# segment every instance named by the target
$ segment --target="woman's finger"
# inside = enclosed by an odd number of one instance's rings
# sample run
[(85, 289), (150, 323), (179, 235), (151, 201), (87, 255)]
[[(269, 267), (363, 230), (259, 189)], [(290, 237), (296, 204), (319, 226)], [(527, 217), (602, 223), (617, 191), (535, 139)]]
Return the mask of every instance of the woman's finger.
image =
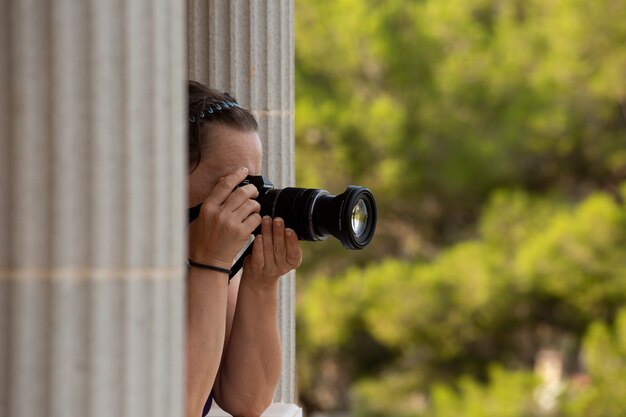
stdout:
[(260, 204), (255, 200), (248, 199), (236, 210), (233, 213), (235, 218), (239, 219), (243, 222), (250, 216), (255, 213), (259, 213), (261, 208)]
[(223, 204), (237, 186), (239, 184), (244, 180), (248, 173), (248, 169), (244, 167), (237, 170), (220, 179), (206, 199), (205, 198), (205, 203), (209, 203), (215, 205), (219, 205)]
[(275, 263), (274, 255), (273, 250), (272, 225), (272, 219), (268, 216), (264, 216), (262, 224), (262, 237), (264, 253), (264, 258), (265, 266)]
[(235, 212), (250, 201), (254, 201), (254, 200), (258, 195), (258, 189), (254, 185), (250, 184), (234, 189), (231, 193), (226, 199), (222, 205), (223, 209), (229, 212)]
[(261, 235), (255, 237), (253, 244), (252, 252), (251, 256), (252, 258), (251, 262), (254, 267), (259, 270), (262, 270), (264, 266), (264, 260), (263, 239)]
[(282, 218), (275, 218), (273, 225), (273, 231), (272, 235), (273, 241), (273, 249), (274, 257), (276, 264), (280, 269), (284, 269), (286, 265), (285, 238), (284, 234), (285, 230), (284, 222)]
[(253, 233), (256, 228), (260, 225), (262, 221), (261, 217), (258, 213), (254, 213), (250, 215), (243, 221), (243, 225), (248, 235)]
[(286, 229), (285, 232), (286, 256), (287, 263), (291, 268), (295, 268), (299, 267), (302, 261), (302, 253), (298, 239), (296, 233), (291, 229)]

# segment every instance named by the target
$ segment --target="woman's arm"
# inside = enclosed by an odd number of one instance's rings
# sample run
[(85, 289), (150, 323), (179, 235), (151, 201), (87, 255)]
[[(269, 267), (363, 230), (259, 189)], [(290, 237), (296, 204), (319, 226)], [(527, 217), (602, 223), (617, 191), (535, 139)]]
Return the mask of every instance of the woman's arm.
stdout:
[[(189, 272), (187, 286), (187, 328), (186, 369), (186, 417), (200, 417), (207, 397), (214, 384), (223, 351), (225, 340), (228, 288), (228, 275), (220, 272), (191, 267)], [(189, 256), (195, 262), (225, 269), (231, 268), (234, 257), (256, 227), (260, 224), (259, 205), (254, 199), (259, 193), (253, 185), (236, 188), (249, 172), (245, 167), (222, 178), (203, 202), (199, 217), (189, 226)]]
[(278, 292), (270, 290), (258, 292), (248, 286), (244, 275), (239, 286), (236, 309), (228, 342), (214, 389), (215, 400), (224, 410), (235, 416), (253, 417), (261, 415), (272, 401), (274, 390), (280, 376), (281, 364), (281, 355), (279, 335), (277, 324)]
[(228, 293), (228, 276), (223, 273), (203, 269), (191, 268), (188, 275), (187, 289), (186, 368), (186, 417), (201, 417), (202, 409), (214, 383), (219, 366), (223, 351), (225, 337), (227, 297)]
[(297, 237), (293, 231), (285, 230), (283, 221), (279, 218), (272, 222), (267, 216), (263, 222), (261, 238), (257, 237), (254, 243), (252, 255), (246, 260), (239, 288), (233, 322), (214, 389), (215, 399), (224, 410), (236, 416), (259, 416), (270, 404), (280, 375), (281, 359), (279, 332), (277, 324), (278, 298), (278, 278), (299, 266), (302, 256)]

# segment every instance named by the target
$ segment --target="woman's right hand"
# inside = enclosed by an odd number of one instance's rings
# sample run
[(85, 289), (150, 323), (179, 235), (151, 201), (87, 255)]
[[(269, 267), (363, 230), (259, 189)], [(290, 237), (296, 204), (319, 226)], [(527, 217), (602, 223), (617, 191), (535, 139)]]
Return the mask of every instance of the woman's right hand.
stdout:
[(214, 266), (230, 269), (235, 257), (251, 234), (261, 224), (260, 205), (255, 199), (258, 195), (258, 191), (254, 184), (236, 188), (245, 178), (248, 173), (247, 168), (242, 168), (220, 179), (202, 204), (199, 217), (189, 226), (189, 256), (193, 261)]

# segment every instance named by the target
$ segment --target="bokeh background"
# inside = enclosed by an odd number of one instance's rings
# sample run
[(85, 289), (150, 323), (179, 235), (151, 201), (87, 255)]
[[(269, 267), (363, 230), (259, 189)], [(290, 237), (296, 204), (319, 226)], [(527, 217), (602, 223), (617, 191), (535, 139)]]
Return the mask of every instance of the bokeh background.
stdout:
[(298, 368), (300, 401), (308, 415), (371, 417), (525, 416), (614, 417), (626, 415), (626, 0), (349, 0), (323, 1), (296, 0), (296, 145), (298, 185), (342, 192), (348, 184), (366, 185), (373, 190), (379, 204), (379, 227), (373, 243), (362, 252), (345, 252), (337, 241), (305, 244), (305, 263), (298, 275)]

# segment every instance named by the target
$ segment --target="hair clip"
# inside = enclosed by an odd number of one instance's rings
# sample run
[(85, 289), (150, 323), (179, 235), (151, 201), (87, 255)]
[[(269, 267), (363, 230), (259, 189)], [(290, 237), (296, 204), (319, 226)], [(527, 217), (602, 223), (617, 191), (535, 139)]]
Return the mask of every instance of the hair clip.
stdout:
[[(227, 100), (223, 101), (217, 101), (213, 104), (208, 106), (198, 114), (198, 119), (192, 114), (189, 119), (190, 123), (196, 122), (196, 120), (201, 119), (207, 117), (211, 114), (217, 113), (222, 110), (233, 108), (240, 108), (240, 105), (236, 101), (232, 100)], [(227, 95), (228, 98), (232, 99), (231, 95)], [(204, 103), (206, 106), (206, 97)]]

